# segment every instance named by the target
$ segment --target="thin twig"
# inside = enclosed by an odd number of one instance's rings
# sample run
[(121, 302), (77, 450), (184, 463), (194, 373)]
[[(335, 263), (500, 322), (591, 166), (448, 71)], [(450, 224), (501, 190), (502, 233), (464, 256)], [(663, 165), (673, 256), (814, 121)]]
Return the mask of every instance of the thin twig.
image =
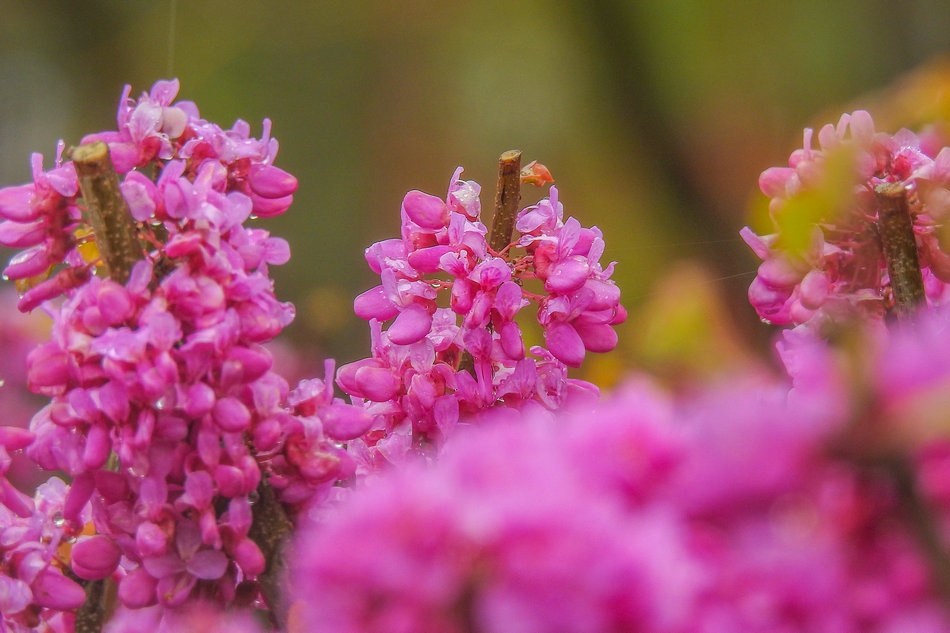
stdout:
[(905, 520), (931, 570), (936, 590), (945, 605), (950, 605), (950, 554), (946, 549), (939, 527), (939, 520), (926, 500), (921, 496), (913, 468), (906, 457), (896, 457), (882, 462), (885, 468), (895, 480)]
[(109, 154), (108, 146), (103, 142), (99, 141), (74, 148), (71, 155), (78, 176), (80, 188), (95, 234), (97, 247), (103, 258), (107, 274), (114, 281), (123, 284), (127, 281), (133, 265), (143, 257), (143, 251), (139, 243), (136, 226), (119, 186), (119, 181)]
[(77, 611), (74, 628), (75, 633), (100, 633), (105, 619), (105, 608), (104, 604), (105, 590), (105, 580), (96, 580), (94, 581), (81, 581), (86, 593), (86, 599)]
[(499, 172), (496, 192), (494, 212), (489, 238), (489, 246), (495, 252), (500, 253), (509, 246), (511, 242), (516, 218), (520, 201), (520, 189), (521, 181), (520, 166), (522, 154), (520, 150), (509, 150), (500, 155), (499, 162)]
[[(496, 191), (494, 208), (489, 236), (489, 246), (492, 251), (499, 253), (507, 260), (508, 256), (507, 248), (511, 242), (520, 200), (521, 175), (520, 164), (522, 154), (520, 150), (509, 150), (501, 154), (499, 161), (499, 172)], [(469, 351), (463, 351), (460, 358), (458, 369), (475, 375), (474, 361)]]
[(905, 320), (916, 312), (917, 307), (924, 303), (925, 297), (923, 282), (905, 187), (900, 183), (883, 183), (876, 186), (874, 190), (878, 200), (879, 226), (882, 248), (889, 276), (895, 303), (894, 309), (899, 319)]
[(260, 548), (266, 562), (265, 570), (258, 578), (262, 595), (267, 603), (274, 626), (282, 630), (286, 627), (289, 606), (286, 599), (285, 585), (287, 568), (286, 551), (293, 529), (293, 525), (275, 492), (266, 479), (262, 478), (257, 490), (259, 497), (252, 510), (253, 521), (248, 535)]

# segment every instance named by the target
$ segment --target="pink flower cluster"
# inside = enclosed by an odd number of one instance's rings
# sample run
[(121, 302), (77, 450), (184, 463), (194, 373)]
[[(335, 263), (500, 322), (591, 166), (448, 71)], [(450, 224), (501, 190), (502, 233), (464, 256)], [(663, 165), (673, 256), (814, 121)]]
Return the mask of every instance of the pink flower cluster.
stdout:
[[(771, 198), (770, 211), (778, 228), (785, 208), (796, 199), (844, 184), (847, 190), (843, 201), (819, 202), (828, 206), (813, 225), (810, 246), (802, 253), (783, 246), (781, 232), (760, 237), (746, 227), (740, 235), (763, 261), (749, 290), (749, 299), (763, 320), (780, 325), (805, 323), (817, 315), (839, 321), (855, 315), (880, 316), (892, 301), (889, 281), (876, 230), (878, 210), (874, 187), (881, 183), (900, 183), (907, 191), (928, 303), (935, 305), (946, 302), (950, 280), (950, 256), (942, 250), (937, 238), (937, 227), (950, 215), (950, 148), (942, 148), (934, 135), (917, 135), (905, 129), (892, 136), (876, 131), (871, 117), (865, 110), (843, 115), (837, 125), (826, 124), (817, 135), (819, 149), (812, 148), (813, 129), (805, 129), (803, 148), (793, 151), (786, 167), (772, 167), (763, 172), (758, 183), (763, 193)], [(829, 160), (843, 157), (850, 161), (852, 184), (827, 181), (841, 175), (828, 173)]]
[[(567, 366), (580, 366), (586, 351), (605, 352), (618, 342), (613, 327), (627, 318), (616, 285), (610, 278), (613, 266), (600, 267), (605, 242), (598, 228), (582, 228), (575, 218), (564, 219), (556, 188), (552, 187), (550, 198), (520, 212), (516, 223), (522, 237), (498, 254), (489, 248), (486, 228), (480, 221), (479, 184), (460, 180), (461, 167), (454, 173), (445, 199), (412, 190), (403, 199), (401, 238), (381, 241), (367, 249), (365, 258), (382, 283), (356, 298), (354, 311), (372, 324), (372, 356), (341, 368), (336, 382), (378, 420), (366, 436), (350, 444), (351, 452), (365, 462), (382, 458), (397, 462), (411, 449), (437, 442), (449, 434), (460, 419), (487, 414), (498, 404), (514, 410), (558, 410), (573, 400), (589, 400), (599, 392), (594, 385), (567, 377)], [(536, 346), (527, 351), (516, 316), (533, 300), (538, 303), (538, 321), (544, 330), (547, 348)], [(544, 294), (534, 294), (524, 287), (531, 278), (543, 282)], [(512, 249), (521, 246), (527, 254), (516, 258)], [(384, 332), (381, 323), (393, 320)]]
[[(159, 82), (136, 102), (128, 101), (128, 87), (118, 113), (119, 130), (86, 137), (108, 142), (122, 180), (120, 187), (138, 227), (144, 252), (125, 285), (94, 275), (97, 261), (83, 254), (79, 242), (68, 237), (83, 223), (75, 171), (68, 162), (45, 174), (34, 156), (34, 184), (0, 191), (0, 209), (7, 235), (29, 235), (27, 220), (43, 228), (44, 239), (14, 259), (6, 274), (21, 279), (62, 263), (63, 271), (27, 291), (20, 306), (27, 309), (41, 302), (53, 318), (51, 339), (29, 354), (28, 386), (51, 399), (32, 419), (28, 440), (3, 426), (5, 449), (22, 448), (43, 468), (72, 476), (59, 523), (77, 535), (91, 512), (95, 534), (76, 543), (69, 563), (74, 574), (83, 580), (115, 579), (121, 604), (132, 609), (155, 605), (177, 607), (196, 594), (219, 603), (233, 602), (241, 585), (245, 601), (253, 602), (256, 594), (246, 588), (265, 569), (262, 551), (248, 536), (258, 485), (266, 472), (286, 503), (304, 505), (321, 499), (338, 479), (349, 478), (356, 467), (338, 443), (362, 434), (373, 421), (365, 411), (334, 398), (330, 381), (305, 381), (294, 391), (272, 368), (272, 357), (264, 345), (293, 320), (294, 306), (276, 300), (267, 267), (288, 261), (287, 242), (244, 224), (252, 215), (267, 216), (283, 212), (291, 202), (297, 180), (272, 164), (277, 148), (276, 139), (251, 137), (246, 122), (226, 130), (200, 119), (193, 103), (172, 103), (179, 83)], [(0, 571), (33, 587), (18, 566), (23, 535), (0, 540)], [(0, 478), (4, 511), (28, 521), (35, 511)], [(4, 618), (16, 618), (48, 606), (36, 589), (31, 598), (5, 605)], [(156, 175), (154, 182), (140, 169), (149, 166)], [(64, 291), (67, 296), (57, 303), (47, 301)]]
[[(731, 382), (679, 396), (666, 394), (644, 381), (627, 383), (593, 415), (565, 416), (554, 425), (544, 417), (467, 429), (452, 436), (437, 463), (418, 463), (382, 474), (298, 538), (295, 586), (306, 629), (346, 632), (611, 632), (715, 633), (723, 631), (939, 632), (949, 630), (950, 616), (939, 598), (929, 555), (906, 508), (906, 491), (885, 468), (868, 468), (833, 449), (857, 419), (869, 428), (911, 422), (921, 410), (944, 411), (918, 379), (928, 371), (931, 389), (946, 388), (949, 366), (903, 336), (875, 341), (871, 353), (879, 373), (868, 385), (853, 385), (838, 356), (821, 342), (797, 332), (779, 346), (792, 382), (751, 373), (732, 377)], [(919, 487), (937, 511), (938, 540), (950, 545), (950, 497), (946, 483), (950, 444), (943, 438), (911, 449), (911, 467)], [(940, 350), (950, 345), (946, 312), (922, 326)], [(887, 406), (865, 411), (851, 389)]]

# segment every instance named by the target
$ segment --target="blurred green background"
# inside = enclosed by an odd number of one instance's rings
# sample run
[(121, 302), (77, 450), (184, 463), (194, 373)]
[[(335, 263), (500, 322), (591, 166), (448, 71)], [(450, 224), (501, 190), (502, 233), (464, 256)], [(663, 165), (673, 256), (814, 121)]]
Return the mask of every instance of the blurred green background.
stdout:
[[(632, 319), (621, 335), (621, 350), (594, 362), (592, 375), (609, 382), (622, 366), (637, 365), (679, 371), (678, 364), (718, 364), (742, 356), (750, 340), (763, 349), (770, 331), (759, 324), (743, 296), (758, 263), (736, 235), (758, 199), (757, 176), (766, 166), (783, 164), (805, 125), (835, 120), (843, 108), (868, 107), (886, 129), (947, 111), (946, 63), (940, 55), (950, 46), (950, 2), (673, 0), (665, 2), (575, 1), (250, 2), (245, 0), (105, 1), (0, 0), (0, 186), (28, 181), (30, 151), (43, 151), (50, 163), (58, 137), (74, 143), (87, 132), (114, 128), (115, 104), (126, 82), (137, 96), (159, 78), (180, 77), (180, 98), (196, 101), (204, 117), (226, 126), (243, 117), (258, 135), (262, 118), (271, 117), (281, 149), (277, 164), (300, 178), (296, 203), (286, 215), (261, 224), (291, 242), (292, 263), (274, 270), (279, 296), (298, 304), (298, 320), (288, 333), (295, 345), (348, 362), (367, 354), (368, 328), (351, 313), (351, 297), (375, 283), (361, 255), (370, 242), (397, 235), (399, 202), (409, 188), (442, 194), (456, 165), (483, 185), (483, 206), (490, 209), (498, 154), (514, 147), (551, 168), (568, 213), (603, 228)], [(536, 201), (539, 191), (525, 189), (525, 202)]]

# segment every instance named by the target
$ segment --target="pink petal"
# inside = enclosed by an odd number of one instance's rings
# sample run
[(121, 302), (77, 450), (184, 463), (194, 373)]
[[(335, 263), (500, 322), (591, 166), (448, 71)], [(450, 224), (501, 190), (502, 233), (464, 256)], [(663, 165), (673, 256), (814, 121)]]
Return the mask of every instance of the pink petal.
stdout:
[(343, 404), (334, 404), (319, 408), (319, 415), (326, 434), (336, 440), (348, 440), (357, 438), (367, 431), (373, 425), (374, 417), (363, 410), (354, 406)]
[(581, 338), (571, 324), (564, 322), (553, 322), (545, 331), (544, 335), (547, 347), (556, 358), (571, 367), (579, 367), (583, 362), (585, 355), (585, 347)]
[(249, 169), (248, 177), (251, 188), (255, 193), (265, 198), (280, 198), (291, 195), (296, 191), (298, 184), (297, 179), (286, 171), (271, 165), (264, 165), (256, 164)]
[(589, 276), (590, 268), (586, 259), (579, 257), (570, 257), (557, 263), (551, 267), (548, 273), (548, 277), (545, 281), (545, 289), (549, 292), (555, 292), (565, 294), (575, 291), (582, 286)]
[(393, 398), (398, 391), (401, 383), (389, 368), (361, 367), (355, 372), (354, 381), (363, 397), (374, 402), (384, 402)]
[(618, 336), (614, 328), (607, 324), (592, 324), (594, 325), (576, 326), (575, 329), (582, 340), (586, 349), (592, 352), (601, 353), (609, 352), (615, 348), (618, 342)]
[(121, 580), (118, 589), (118, 599), (127, 607), (133, 609), (139, 609), (155, 603), (155, 593), (157, 582), (148, 572), (140, 568), (131, 572)]
[(213, 408), (213, 414), (215, 422), (223, 429), (230, 432), (239, 432), (248, 428), (251, 418), (250, 410), (238, 399), (231, 397), (226, 397), (217, 401)]
[(402, 204), (402, 210), (413, 222), (423, 228), (432, 230), (443, 228), (447, 223), (449, 212), (443, 201), (440, 198), (414, 190), (406, 194)]
[(121, 550), (111, 538), (101, 535), (85, 537), (80, 537), (73, 546), (71, 552), (71, 567), (78, 576), (86, 580), (99, 580), (110, 576), (117, 568), (121, 555)]
[(197, 551), (187, 564), (187, 570), (199, 579), (210, 580), (220, 578), (226, 570), (228, 562), (227, 556), (221, 551), (209, 549)]
[(411, 304), (400, 313), (387, 331), (387, 335), (392, 342), (399, 345), (408, 345), (423, 339), (431, 329), (432, 323), (432, 317), (424, 307), (418, 304)]
[(8, 187), (0, 189), (0, 218), (21, 222), (30, 222), (40, 218), (42, 211), (38, 205), (35, 209), (31, 204), (35, 194), (35, 187), (32, 183), (18, 186)]
[(358, 295), (354, 301), (354, 311), (357, 316), (366, 320), (375, 319), (381, 321), (385, 321), (395, 317), (399, 314), (399, 309), (388, 297), (382, 284)]
[(61, 610), (72, 610), (78, 608), (85, 600), (85, 592), (81, 586), (52, 569), (46, 569), (40, 573), (31, 585), (33, 596), (33, 603), (38, 606)]

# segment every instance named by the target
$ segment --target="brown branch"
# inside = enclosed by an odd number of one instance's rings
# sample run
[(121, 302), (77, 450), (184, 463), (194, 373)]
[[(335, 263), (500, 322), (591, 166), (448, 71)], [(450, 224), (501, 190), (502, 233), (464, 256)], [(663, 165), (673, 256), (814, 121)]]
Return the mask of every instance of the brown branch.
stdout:
[(248, 535), (260, 548), (266, 562), (265, 570), (258, 578), (262, 594), (269, 608), (273, 625), (282, 631), (286, 626), (289, 606), (287, 602), (285, 588), (287, 567), (286, 556), (286, 547), (289, 542), (293, 529), (293, 525), (275, 492), (266, 479), (262, 478), (257, 490), (259, 497), (252, 509), (252, 524)]
[(114, 281), (123, 284), (127, 281), (133, 265), (143, 257), (143, 252), (138, 240), (137, 229), (126, 202), (121, 193), (118, 178), (109, 154), (108, 146), (104, 142), (99, 141), (73, 148), (71, 155), (79, 180), (80, 189), (94, 230), (97, 247), (103, 258), (107, 274)]
[(896, 457), (883, 462), (884, 467), (895, 481), (905, 519), (932, 573), (932, 579), (938, 594), (945, 605), (950, 605), (950, 555), (945, 546), (939, 527), (939, 520), (926, 500), (921, 496), (914, 471), (908, 459), (903, 457)]
[[(499, 172), (497, 184), (494, 209), (489, 237), (489, 247), (496, 253), (500, 253), (511, 244), (520, 198), (521, 174), (520, 163), (522, 154), (520, 150), (510, 150), (501, 154), (499, 161)], [(458, 367), (459, 371), (466, 371), (471, 374), (475, 375), (474, 361), (470, 353), (463, 350)], [(507, 252), (503, 256), (507, 261), (508, 257)]]
[(85, 602), (77, 609), (74, 629), (75, 633), (100, 633), (105, 619), (105, 608), (104, 604), (105, 590), (105, 581), (100, 579), (95, 581), (80, 581), (84, 587), (86, 594)]
[(495, 204), (489, 239), (489, 247), (498, 254), (510, 245), (520, 201), (520, 188), (521, 182), (520, 165), (522, 152), (518, 150), (509, 150), (500, 155), (499, 162), (499, 173), (496, 191)]
[(925, 302), (925, 294), (912, 222), (905, 187), (900, 183), (883, 183), (876, 186), (874, 190), (878, 200), (879, 226), (882, 248), (889, 276), (895, 303), (894, 309), (899, 319), (904, 320), (914, 314), (918, 306)]

